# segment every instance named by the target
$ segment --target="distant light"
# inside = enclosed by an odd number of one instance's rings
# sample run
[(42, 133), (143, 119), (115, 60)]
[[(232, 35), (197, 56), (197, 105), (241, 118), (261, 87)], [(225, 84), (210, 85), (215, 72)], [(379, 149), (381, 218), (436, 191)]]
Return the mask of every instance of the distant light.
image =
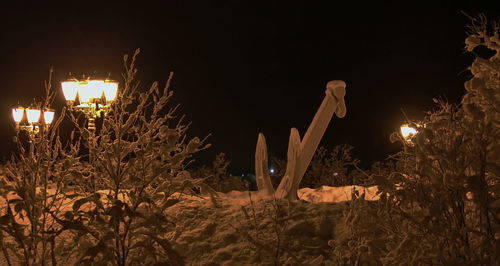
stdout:
[[(47, 125), (51, 124), (54, 118), (55, 113), (53, 109), (47, 109), (44, 111), (37, 109), (28, 108), (20, 107), (12, 108), (12, 115), (18, 129), (28, 130), (29, 131), (35, 127), (32, 126), (38, 127), (40, 123), (44, 123)], [(20, 124), (25, 118), (30, 125), (31, 126), (25, 126), (27, 125), (20, 126)]]
[(334, 171), (333, 176), (338, 176), (338, 174), (339, 173), (335, 172)]
[(271, 168), (270, 171), (271, 174), (274, 174), (275, 173), (275, 169)]
[(400, 130), (402, 135), (405, 140), (410, 141), (411, 138), (418, 133), (417, 129), (406, 124), (405, 124), (401, 126)]

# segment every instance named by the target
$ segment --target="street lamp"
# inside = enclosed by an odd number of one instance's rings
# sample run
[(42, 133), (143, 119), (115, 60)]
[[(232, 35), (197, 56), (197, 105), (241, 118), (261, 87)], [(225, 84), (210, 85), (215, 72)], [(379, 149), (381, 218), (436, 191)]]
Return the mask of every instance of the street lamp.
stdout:
[[(118, 82), (106, 79), (90, 79), (82, 80), (73, 79), (61, 82), (63, 93), (70, 110), (74, 110), (84, 113), (88, 121), (88, 128), (91, 134), (88, 137), (89, 148), (96, 146), (95, 130), (96, 131), (95, 121), (98, 116), (105, 115), (109, 112), (111, 104), (116, 100), (118, 89)], [(95, 176), (90, 176), (90, 182), (92, 187), (97, 189)], [(92, 153), (89, 152), (89, 162), (93, 163), (96, 157), (92, 156)]]
[(402, 137), (408, 142), (411, 142), (411, 140), (418, 132), (417, 128), (409, 125), (408, 124), (404, 124), (402, 125), (401, 125), (400, 129)]
[(116, 99), (118, 88), (118, 82), (111, 80), (96, 79), (94, 80), (89, 79), (83, 80), (73, 79), (61, 82), (63, 93), (70, 110), (76, 110), (84, 113), (88, 119), (88, 128), (93, 131), (95, 131), (95, 119), (102, 114), (106, 114), (108, 112), (111, 105)]
[(16, 124), (16, 130), (23, 130), (29, 132), (32, 136), (39, 133), (41, 127), (46, 126), (50, 126), (53, 120), (54, 116), (54, 110), (50, 109), (43, 110), (31, 108), (26, 108), (19, 106), (12, 109), (12, 115), (14, 120)]

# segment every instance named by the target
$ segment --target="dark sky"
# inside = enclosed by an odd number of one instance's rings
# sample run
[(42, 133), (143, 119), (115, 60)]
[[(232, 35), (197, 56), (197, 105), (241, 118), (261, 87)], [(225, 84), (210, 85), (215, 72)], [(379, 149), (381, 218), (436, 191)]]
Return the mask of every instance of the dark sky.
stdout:
[(54, 68), (53, 85), (57, 91), (56, 108), (64, 104), (59, 81), (68, 77), (69, 72), (81, 76), (95, 73), (120, 79), (122, 70), (122, 55), (141, 47), (138, 77), (145, 86), (156, 80), (163, 84), (170, 71), (175, 71), (173, 102), (182, 104), (181, 112), (193, 123), (189, 135), (201, 137), (211, 133), (210, 141), (214, 146), (199, 157), (201, 162), (206, 162), (218, 152), (225, 152), (232, 163), (231, 172), (251, 172), (258, 131), (265, 133), (270, 155), (285, 157), (290, 127), (297, 127), (302, 137), (324, 96), (325, 85), (329, 80), (341, 79), (347, 82), (347, 115), (344, 119), (333, 118), (321, 144), (330, 147), (347, 142), (355, 147), (354, 155), (366, 163), (383, 159), (398, 150), (398, 145), (389, 143), (389, 136), (404, 120), (401, 108), (412, 118), (422, 118), (423, 111), (433, 109), (432, 97), (445, 97), (452, 102), (458, 102), (464, 91), (462, 83), (470, 77), (466, 69), (473, 57), (463, 51), (463, 43), (468, 19), (461, 11), (474, 16), (483, 11), (490, 19), (497, 19), (500, 13), (498, 1), (434, 1), (427, 5), (419, 1), (370, 1), (378, 4), (366, 4), (360, 1), (326, 1), (322, 4), (310, 1), (165, 1), (161, 4), (150, 4), (146, 1), (120, 2), (94, 4), (68, 1), (64, 4), (19, 4), (15, 6), (3, 6), (0, 21), (1, 36), (0, 73), (2, 84), (0, 99), (1, 155), (7, 157), (12, 151), (13, 122), (10, 116), (10, 108), (18, 103), (27, 104), (34, 98), (43, 96), (43, 82), (47, 79), (50, 66)]

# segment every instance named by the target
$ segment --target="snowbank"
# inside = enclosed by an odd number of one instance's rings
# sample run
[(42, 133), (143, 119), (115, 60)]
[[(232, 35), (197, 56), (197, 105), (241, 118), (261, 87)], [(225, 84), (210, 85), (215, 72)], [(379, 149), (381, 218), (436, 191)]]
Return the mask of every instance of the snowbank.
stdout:
[[(328, 202), (340, 202), (352, 200), (352, 193), (356, 191), (360, 195), (365, 194), (365, 199), (371, 201), (380, 199), (378, 194), (377, 196), (378, 186), (365, 187), (361, 186), (348, 186), (338, 187), (322, 186), (316, 189), (304, 188), (298, 190), (298, 195), (299, 199), (305, 201), (313, 203)], [(236, 202), (246, 202), (249, 198), (249, 194), (255, 200), (266, 198), (269, 197), (257, 191), (231, 191), (227, 193), (219, 193), (219, 196), (231, 199)]]
[(340, 202), (347, 201), (352, 199), (352, 193), (355, 191), (359, 193), (359, 195), (365, 194), (365, 200), (378, 200), (380, 195), (377, 195), (378, 190), (377, 186), (366, 187), (360, 186), (348, 186), (338, 187), (322, 186), (316, 189), (305, 188), (299, 189), (298, 194), (299, 198), (302, 200), (314, 203), (325, 202)]

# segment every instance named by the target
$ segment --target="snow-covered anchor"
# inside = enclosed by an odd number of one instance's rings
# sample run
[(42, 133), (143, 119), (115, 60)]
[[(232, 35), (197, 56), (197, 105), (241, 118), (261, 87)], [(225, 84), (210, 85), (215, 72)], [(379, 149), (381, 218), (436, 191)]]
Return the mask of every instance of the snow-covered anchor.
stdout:
[(266, 142), (263, 134), (259, 133), (255, 157), (255, 171), (257, 184), (259, 192), (262, 196), (272, 196), (274, 192), (275, 198), (285, 198), (293, 201), (298, 200), (297, 192), (301, 181), (305, 173), (334, 113), (340, 118), (344, 117), (346, 113), (346, 108), (344, 100), (346, 83), (340, 80), (335, 80), (327, 83), (325, 96), (308, 129), (301, 142), (297, 128), (291, 128), (287, 157), (287, 166), (285, 174), (276, 190), (273, 189), (267, 168), (268, 162)]
[(261, 133), (259, 133), (255, 155), (255, 172), (256, 180), (259, 191), (262, 196), (272, 196), (274, 192), (269, 173), (268, 168), (268, 159), (266, 141), (264, 135)]

